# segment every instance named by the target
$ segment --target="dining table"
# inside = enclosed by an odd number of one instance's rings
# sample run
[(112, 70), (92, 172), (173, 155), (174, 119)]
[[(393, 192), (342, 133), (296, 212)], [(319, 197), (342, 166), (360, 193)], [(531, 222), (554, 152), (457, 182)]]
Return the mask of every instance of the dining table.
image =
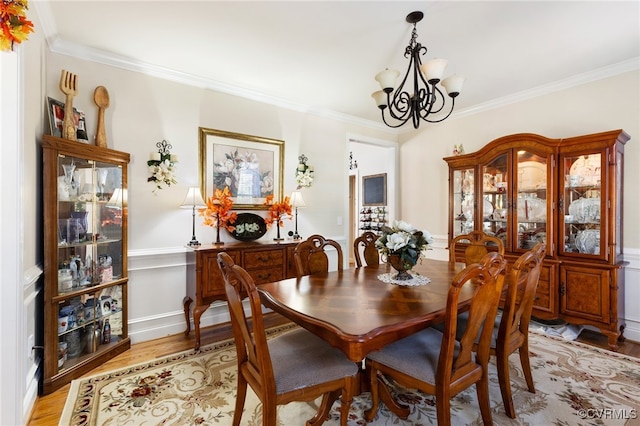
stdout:
[[(323, 339), (333, 346), (342, 350), (351, 361), (360, 362), (370, 353), (436, 323), (444, 321), (449, 288), (456, 274), (465, 268), (465, 264), (431, 259), (422, 259), (411, 271), (419, 277), (401, 284), (388, 282), (397, 273), (386, 263), (288, 279), (257, 285), (262, 304)], [(461, 290), (458, 308), (459, 313), (468, 310), (473, 293), (474, 284), (468, 281)]]

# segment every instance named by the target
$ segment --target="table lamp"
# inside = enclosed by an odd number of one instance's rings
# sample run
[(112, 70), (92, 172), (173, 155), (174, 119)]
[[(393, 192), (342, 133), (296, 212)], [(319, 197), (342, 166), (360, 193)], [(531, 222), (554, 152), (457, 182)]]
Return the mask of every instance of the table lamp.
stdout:
[(190, 187), (186, 196), (180, 208), (192, 208), (192, 238), (188, 245), (192, 247), (196, 247), (201, 245), (196, 238), (195, 231), (195, 216), (196, 208), (202, 208), (207, 207), (201, 195), (200, 189), (197, 187)]
[(298, 232), (298, 207), (305, 207), (305, 203), (300, 191), (293, 191), (290, 198), (291, 206), (295, 208), (295, 231), (292, 236), (294, 240), (298, 240), (302, 238), (301, 237)]

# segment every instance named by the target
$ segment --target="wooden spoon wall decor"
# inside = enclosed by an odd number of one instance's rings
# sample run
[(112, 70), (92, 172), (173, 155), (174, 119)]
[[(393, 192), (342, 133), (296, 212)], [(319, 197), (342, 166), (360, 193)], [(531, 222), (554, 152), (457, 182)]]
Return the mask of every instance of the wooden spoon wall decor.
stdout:
[(107, 148), (107, 141), (104, 123), (104, 113), (105, 109), (109, 107), (109, 95), (107, 89), (103, 86), (97, 86), (94, 92), (94, 101), (98, 108), (98, 117), (96, 133), (96, 146)]
[(77, 139), (74, 119), (73, 98), (77, 93), (77, 76), (74, 74), (66, 70), (61, 70), (60, 89), (66, 97), (65, 102), (62, 135), (65, 139), (76, 141)]

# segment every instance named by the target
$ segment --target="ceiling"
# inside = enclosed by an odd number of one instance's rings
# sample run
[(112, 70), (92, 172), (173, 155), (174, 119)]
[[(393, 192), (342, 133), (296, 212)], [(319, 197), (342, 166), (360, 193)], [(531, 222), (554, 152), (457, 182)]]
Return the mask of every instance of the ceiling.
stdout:
[(404, 73), (409, 63), (402, 55), (409, 42), (412, 26), (404, 19), (413, 10), (423, 11), (426, 17), (417, 24), (418, 41), (429, 49), (423, 60), (439, 57), (449, 61), (445, 76), (454, 73), (466, 76), (463, 90), (456, 102), (456, 113), (466, 113), (640, 68), (640, 1), (429, 1), (413, 2), (391, 1), (120, 1), (92, 1), (34, 0), (51, 51), (107, 63), (221, 91), (307, 111), (381, 123), (380, 113), (369, 95), (380, 88), (373, 76), (384, 68), (395, 68)]

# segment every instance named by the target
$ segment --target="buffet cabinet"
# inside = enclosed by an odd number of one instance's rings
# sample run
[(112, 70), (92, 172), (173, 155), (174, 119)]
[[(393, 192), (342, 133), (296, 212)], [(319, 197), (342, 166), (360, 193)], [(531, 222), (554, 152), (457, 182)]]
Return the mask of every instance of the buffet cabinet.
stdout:
[(214, 301), (226, 301), (226, 297), (223, 278), (217, 262), (217, 254), (224, 251), (233, 259), (234, 263), (244, 268), (253, 279), (256, 285), (296, 277), (296, 272), (293, 254), (298, 242), (275, 242), (271, 243), (251, 242), (238, 242), (219, 245), (213, 244), (206, 244), (196, 247), (190, 247), (187, 256), (188, 269), (187, 278), (187, 294), (183, 300), (184, 313), (187, 327), (185, 332), (186, 336), (191, 332), (190, 307), (195, 299), (195, 305), (193, 309), (193, 320), (195, 332), (195, 349), (200, 348), (200, 320), (202, 315)]
[(130, 347), (127, 325), (127, 169), (130, 157), (127, 153), (45, 135), (42, 140), (43, 154), (44, 268), (43, 382), (40, 392), (48, 394), (98, 366)]
[(534, 305), (534, 317), (548, 320), (562, 319), (570, 323), (597, 327), (608, 339), (609, 348), (616, 349), (625, 325), (619, 323), (624, 303), (622, 299), (624, 281), (622, 196), (623, 186), (623, 152), (630, 135), (621, 130), (562, 139), (551, 139), (532, 134), (516, 134), (498, 138), (474, 153), (444, 158), (449, 168), (449, 241), (458, 235), (477, 230), (496, 236), (504, 242), (506, 258), (512, 263), (523, 253), (543, 241), (547, 249)]

